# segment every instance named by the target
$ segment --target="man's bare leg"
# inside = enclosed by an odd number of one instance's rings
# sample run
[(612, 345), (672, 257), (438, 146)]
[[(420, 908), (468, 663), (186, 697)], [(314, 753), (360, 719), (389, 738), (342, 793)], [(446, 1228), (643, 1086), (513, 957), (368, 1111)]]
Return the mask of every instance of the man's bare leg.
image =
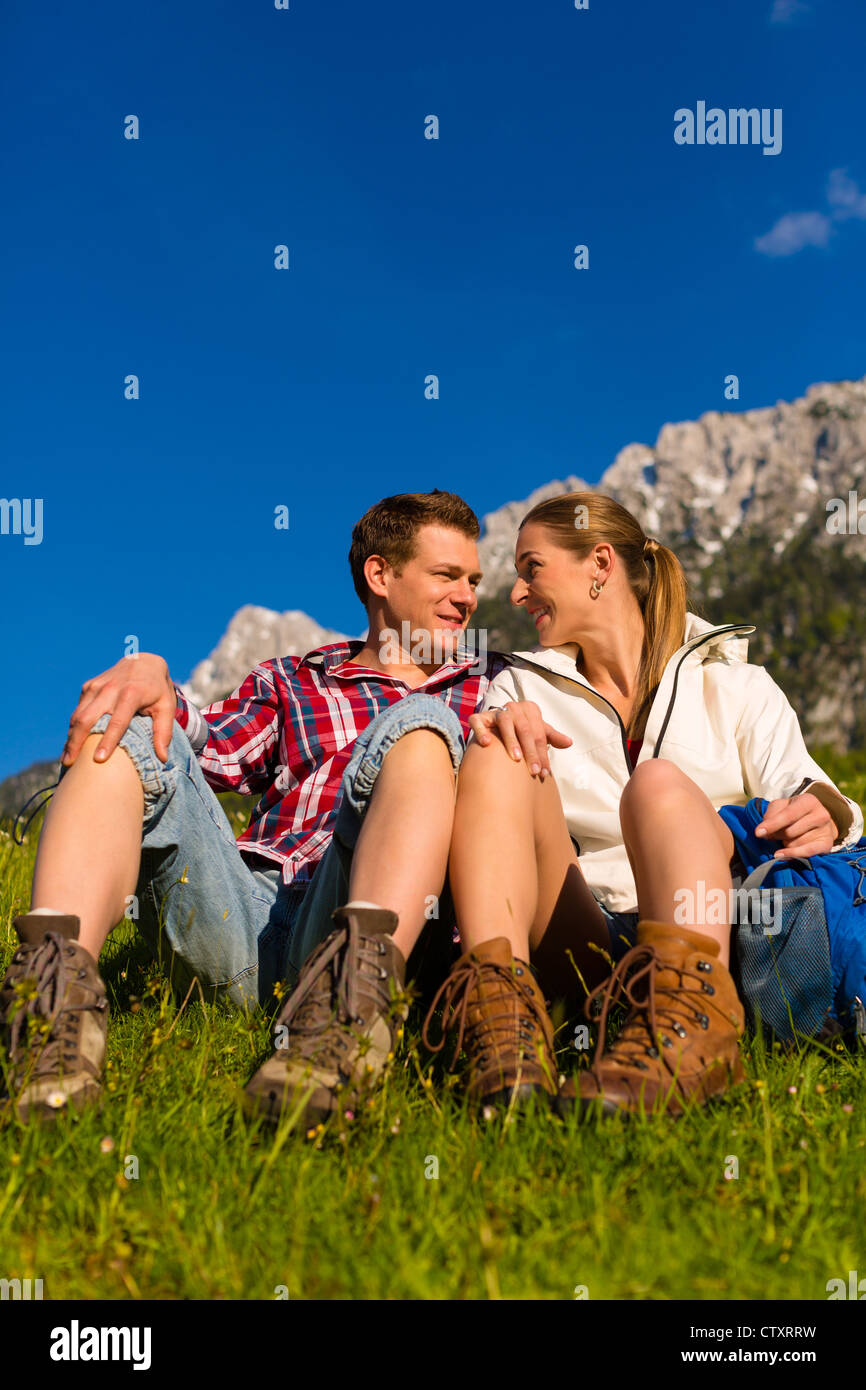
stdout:
[[(288, 1043), (277, 1041), (273, 1055), (257, 1071), (245, 1089), (247, 1109), (272, 1123), (303, 1099), (305, 1125), (317, 1124), (335, 1114), (354, 1116), (394, 1055), (401, 1022), (406, 1018), (405, 966), (426, 922), (425, 907), (443, 890), (455, 804), (455, 775), (447, 744), (439, 734), (424, 728), (405, 733), (388, 751), (376, 780), (353, 853), (349, 885), (349, 901), (333, 916), (339, 927), (355, 926), (359, 948), (353, 955), (348, 934), (337, 954), (310, 953), (297, 988), (277, 1018), (277, 1026), (289, 1027)], [(354, 998), (354, 1015), (349, 1017), (347, 999)]]
[(80, 917), (79, 943), (97, 960), (109, 931), (124, 917), (127, 898), (135, 892), (139, 873), (144, 802), (140, 776), (125, 750), (118, 748), (106, 762), (95, 763), (92, 756), (103, 735), (94, 733), (87, 738), (74, 764), (65, 774), (50, 803), (40, 839), (32, 887), (31, 910), (46, 908)]
[[(22, 1120), (34, 1112), (44, 1117), (84, 1105), (99, 1096), (106, 1048), (108, 1000), (97, 962), (107, 934), (125, 914), (128, 897), (135, 892), (140, 862), (144, 799), (138, 772), (125, 750), (97, 764), (92, 756), (103, 735), (90, 735), (55, 791), (40, 838), (31, 896), (31, 912), (14, 919), (20, 943), (0, 985), (3, 1030), (10, 1050), (4, 1069), (4, 1107), (13, 1105)], [(25, 995), (28, 1007), (46, 1026), (38, 1033), (18, 1026)]]
[(375, 784), (354, 852), (350, 874), (350, 902), (367, 901), (396, 912), (400, 921), (391, 938), (407, 960), (427, 920), (424, 912), (431, 899), (439, 896), (445, 879), (455, 806), (455, 776), (448, 748), (442, 737), (430, 729), (409, 731), (389, 750)]

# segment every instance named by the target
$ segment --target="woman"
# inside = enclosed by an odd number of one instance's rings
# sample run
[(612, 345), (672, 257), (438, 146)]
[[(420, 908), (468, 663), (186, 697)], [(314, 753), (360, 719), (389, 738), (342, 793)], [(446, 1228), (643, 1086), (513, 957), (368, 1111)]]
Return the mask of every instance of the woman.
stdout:
[[(686, 610), (686, 578), (674, 553), (643, 533), (637, 519), (610, 497), (585, 492), (552, 498), (533, 508), (521, 523), (516, 546), (517, 578), (510, 598), (535, 620), (540, 646), (514, 655), (513, 664), (493, 681), (461, 768), (449, 874), (464, 952), (436, 999), (445, 1005), (445, 1029), (455, 1024), (470, 1056), (470, 1096), (485, 1104), (547, 1091), (560, 1111), (600, 1103), (606, 1112), (663, 1109), (679, 1114), (688, 1100), (703, 1101), (743, 1076), (738, 1045), (744, 1014), (729, 968), (731, 924), (703, 920), (694, 905), (731, 901), (733, 838), (716, 810), (760, 795), (770, 802), (760, 830), (789, 858), (853, 845), (862, 833), (863, 816), (810, 758), (789, 701), (763, 669), (745, 662), (747, 625), (711, 626)], [(551, 1022), (528, 964), (530, 957), (552, 993), (574, 995), (578, 981), (602, 1000), (601, 1035), (593, 1067), (557, 1085)], [(527, 769), (513, 735), (524, 701), (536, 702), (550, 728), (549, 777), (542, 756)], [(604, 1048), (608, 1007), (620, 997), (631, 1006), (614, 1045)]]

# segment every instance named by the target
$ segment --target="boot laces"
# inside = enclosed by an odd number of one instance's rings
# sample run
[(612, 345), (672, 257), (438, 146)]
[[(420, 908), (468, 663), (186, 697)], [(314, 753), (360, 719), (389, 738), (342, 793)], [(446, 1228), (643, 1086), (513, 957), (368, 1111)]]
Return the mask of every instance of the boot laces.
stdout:
[[(108, 1007), (106, 998), (99, 988), (87, 980), (83, 969), (71, 970), (67, 959), (77, 954), (66, 938), (57, 933), (48, 933), (39, 945), (23, 944), (18, 948), (5, 983), (4, 993), (10, 996), (5, 1012), (9, 1030), (9, 1048), (15, 1062), (28, 1062), (28, 1075), (33, 1078), (56, 1074), (58, 1067), (88, 1062), (78, 1056), (78, 1040), (82, 1013), (87, 1011), (102, 1012)], [(40, 1025), (45, 1041), (32, 1064), (28, 1036), (31, 1020)], [(72, 982), (92, 997), (76, 1004), (66, 1001), (67, 988)], [(15, 985), (32, 979), (36, 988), (28, 995), (15, 989)]]
[[(643, 1059), (646, 1055), (657, 1056), (661, 1022), (680, 1037), (684, 1037), (684, 1023), (705, 1026), (706, 1017), (701, 1006), (701, 995), (684, 987), (684, 979), (693, 979), (703, 986), (701, 975), (674, 965), (660, 957), (655, 946), (641, 944), (630, 949), (619, 961), (608, 978), (590, 992), (585, 1002), (584, 1013), (589, 1020), (598, 1022), (599, 1034), (592, 1066), (596, 1070), (604, 1050), (610, 1009), (617, 1003), (627, 1002), (630, 1007), (624, 1025), (615, 1042), (618, 1061), (647, 1068)], [(677, 985), (658, 985), (659, 969), (674, 971), (680, 977)], [(594, 1013), (594, 1004), (600, 1000), (601, 1010)]]
[[(516, 999), (525, 1009), (518, 1009), (517, 1025), (523, 1040), (532, 1049), (536, 1027), (544, 1038), (544, 1012), (530, 984), (520, 988), (511, 966), (489, 961), (480, 962), (465, 953), (434, 996), (422, 1029), (422, 1040), (431, 1053), (438, 1053), (444, 1048), (447, 1034), (457, 1026), (457, 1038), (449, 1071), (453, 1071), (469, 1028), (466, 1050), (471, 1061), (482, 1060), (489, 1047), (495, 1054), (502, 1042), (503, 1029), (513, 1030), (515, 1025), (515, 1005)], [(495, 996), (485, 998), (485, 1004), (505, 1006), (497, 1011), (482, 1015), (470, 1027), (467, 1014), (483, 988), (494, 983), (498, 985)], [(431, 1040), (430, 1029), (435, 1012), (441, 1001), (443, 1012), (440, 1040), (434, 1044)]]
[[(297, 985), (277, 1020), (290, 1029), (295, 1054), (322, 1063), (340, 1065), (354, 1039), (347, 1025), (368, 1026), (360, 1010), (362, 1001), (372, 1003), (377, 1010), (387, 1014), (391, 1004), (389, 987), (390, 976), (380, 963), (388, 951), (379, 937), (363, 935), (350, 915), (346, 926), (338, 929), (314, 952), (301, 974)], [(368, 973), (361, 974), (361, 964), (368, 966)]]

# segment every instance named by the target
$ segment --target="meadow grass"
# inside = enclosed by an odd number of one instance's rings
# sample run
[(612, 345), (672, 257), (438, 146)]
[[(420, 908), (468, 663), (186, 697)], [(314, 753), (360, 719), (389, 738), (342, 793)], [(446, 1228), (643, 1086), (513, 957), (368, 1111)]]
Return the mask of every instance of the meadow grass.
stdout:
[[(810, 1044), (788, 1055), (753, 1040), (743, 1048), (748, 1082), (683, 1119), (560, 1121), (543, 1111), (487, 1121), (466, 1111), (458, 1072), (449, 1075), (420, 1045), (415, 1017), (384, 1086), (363, 1114), (308, 1137), (290, 1115), (275, 1132), (243, 1119), (238, 1092), (268, 1050), (268, 1020), (220, 1006), (172, 997), (131, 922), (113, 932), (100, 962), (112, 1007), (104, 1099), (79, 1116), (63, 1116), (55, 1124), (8, 1122), (0, 1131), (0, 1278), (43, 1278), (45, 1299), (322, 1299), (827, 1299), (826, 1281), (866, 1268), (861, 1212), (866, 1190), (866, 1066), (859, 1052)], [(37, 834), (31, 830), (23, 849), (0, 838), (0, 968), (14, 950), (11, 917), (27, 909)], [(578, 1064), (568, 1024), (561, 1032), (563, 1070)], [(860, 777), (844, 789), (862, 800)]]

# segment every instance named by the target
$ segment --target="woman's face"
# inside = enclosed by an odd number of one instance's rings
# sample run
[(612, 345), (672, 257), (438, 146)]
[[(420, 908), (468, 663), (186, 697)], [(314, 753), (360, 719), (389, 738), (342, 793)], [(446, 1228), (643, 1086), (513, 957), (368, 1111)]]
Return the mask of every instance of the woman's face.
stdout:
[(515, 561), (518, 577), (511, 592), (511, 602), (524, 607), (535, 623), (539, 643), (545, 647), (565, 645), (579, 640), (592, 611), (589, 591), (597, 566), (592, 554), (580, 560), (570, 551), (556, 544), (551, 532), (541, 524), (529, 522), (520, 531), (516, 542)]

